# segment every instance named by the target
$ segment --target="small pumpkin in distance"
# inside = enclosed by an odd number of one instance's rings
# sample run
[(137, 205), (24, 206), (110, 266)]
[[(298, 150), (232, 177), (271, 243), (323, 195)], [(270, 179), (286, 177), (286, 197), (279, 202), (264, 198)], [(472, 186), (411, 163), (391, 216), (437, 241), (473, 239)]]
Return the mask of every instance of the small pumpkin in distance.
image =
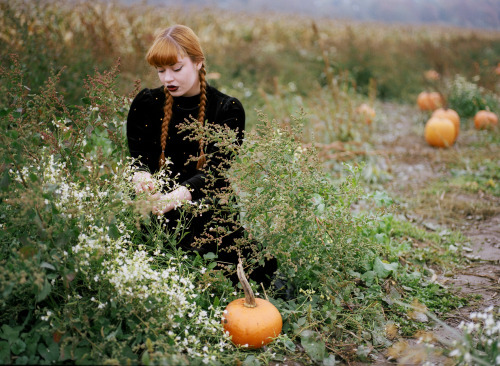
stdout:
[(430, 108), (428, 97), (428, 92), (424, 92), (426, 91), (419, 93), (419, 94), (417, 98), (417, 104), (420, 110), (429, 110)]
[(376, 112), (375, 111), (372, 107), (365, 103), (363, 103), (358, 107), (356, 108), (356, 112), (360, 114), (362, 118), (362, 119), (367, 125), (371, 125), (371, 124), (373, 120), (376, 116)]
[(442, 96), (439, 92), (429, 92), (423, 91), (418, 95), (417, 99), (417, 103), (418, 107), (422, 110), (427, 110), (432, 111), (443, 106), (444, 104), (444, 100)]
[(456, 111), (452, 109), (446, 108), (438, 108), (432, 113), (431, 117), (435, 117), (446, 118), (448, 119), (454, 124), (455, 128), (455, 140), (458, 136), (460, 131), (460, 117)]
[(440, 79), (440, 74), (435, 70), (431, 69), (426, 71), (425, 70), (424, 75), (425, 79), (431, 81), (435, 81)]
[(447, 147), (451, 146), (455, 142), (455, 138), (456, 134), (454, 124), (449, 119), (445, 118), (435, 117), (431, 117), (426, 123), (424, 132), (425, 138), (428, 144), (434, 147)]
[(498, 118), (495, 113), (485, 110), (480, 110), (475, 114), (474, 119), (474, 124), (476, 129), (484, 129), (491, 128), (497, 125), (498, 123)]
[(222, 321), (224, 329), (232, 337), (232, 341), (235, 345), (242, 346), (246, 346), (253, 349), (259, 348), (269, 343), (281, 333), (282, 327), (282, 318), (280, 313), (274, 305), (265, 299), (255, 298), (252, 290), (245, 276), (242, 264), (240, 260), (237, 266), (237, 274), (244, 291), (245, 297), (234, 300), (228, 304), (223, 314)]

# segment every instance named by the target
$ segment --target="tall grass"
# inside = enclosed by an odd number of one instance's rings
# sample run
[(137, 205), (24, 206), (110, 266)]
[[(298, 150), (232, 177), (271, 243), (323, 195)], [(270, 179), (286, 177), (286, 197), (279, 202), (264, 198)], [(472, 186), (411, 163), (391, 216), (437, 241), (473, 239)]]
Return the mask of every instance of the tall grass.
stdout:
[[(1, 63), (5, 66), (9, 63), (8, 53), (22, 54), (21, 62), (27, 73), (29, 87), (37, 91), (52, 69), (68, 68), (61, 76), (61, 86), (70, 103), (78, 103), (82, 95), (79, 80), (96, 69), (103, 70), (120, 58), (122, 63), (122, 71), (119, 83), (124, 92), (130, 91), (134, 80), (141, 79), (145, 84), (156, 85), (156, 77), (146, 65), (143, 58), (156, 30), (174, 23), (186, 23), (198, 33), (207, 54), (209, 71), (221, 73), (220, 79), (211, 81), (215, 85), (229, 89), (243, 99), (250, 110), (264, 106), (258, 88), (273, 94), (275, 81), (284, 86), (291, 82), (295, 83), (298, 95), (306, 96), (328, 82), (321, 51), (326, 53), (332, 75), (338, 76), (345, 72), (358, 92), (368, 93), (370, 79), (376, 80), (379, 98), (412, 102), (417, 93), (426, 87), (423, 72), (433, 68), (446, 77), (452, 78), (457, 74), (470, 78), (478, 76), (480, 86), (493, 91), (497, 81), (492, 71), (500, 58), (500, 32), (424, 26), (385, 25), (374, 23), (350, 23), (325, 19), (317, 21), (318, 33), (313, 30), (311, 19), (306, 17), (274, 14), (246, 14), (203, 8), (183, 9), (147, 6), (142, 4), (128, 6), (113, 2), (70, 2), (62, 0), (15, 0), (1, 2), (0, 9), (2, 14), (0, 32)], [(320, 41), (324, 46), (323, 51), (319, 46)]]

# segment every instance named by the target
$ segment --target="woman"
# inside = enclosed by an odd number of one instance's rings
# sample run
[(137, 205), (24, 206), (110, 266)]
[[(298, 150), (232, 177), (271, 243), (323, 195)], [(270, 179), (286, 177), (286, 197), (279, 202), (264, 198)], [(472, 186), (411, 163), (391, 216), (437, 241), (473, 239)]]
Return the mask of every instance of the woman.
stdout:
[[(173, 230), (181, 215), (178, 207), (188, 201), (200, 201), (211, 202), (216, 191), (227, 185), (220, 173), (216, 173), (229, 157), (223, 152), (217, 150), (217, 144), (191, 140), (187, 138), (188, 133), (179, 126), (195, 118), (200, 124), (216, 124), (230, 128), (237, 133), (237, 143), (241, 145), (245, 123), (245, 114), (243, 106), (238, 99), (222, 93), (206, 83), (205, 57), (198, 38), (190, 28), (182, 25), (176, 25), (166, 29), (159, 33), (146, 56), (147, 62), (157, 70), (162, 86), (155, 89), (143, 89), (132, 102), (127, 121), (127, 137), (131, 156), (137, 160), (141, 170), (135, 174), (133, 180), (137, 192), (147, 192), (151, 193), (152, 213), (159, 215), (165, 215), (168, 219), (168, 230)], [(190, 223), (185, 236), (177, 244), (185, 250), (196, 250), (203, 254), (210, 252), (217, 253), (219, 262), (237, 264), (238, 254), (227, 250), (243, 233), (241, 227), (219, 240), (205, 240), (202, 247), (196, 249), (192, 245), (203, 236), (205, 226), (213, 217), (216, 207), (209, 212), (185, 219), (185, 224)], [(181, 185), (173, 191), (154, 192), (151, 175), (164, 168)], [(275, 259), (267, 262), (264, 270), (255, 270), (253, 279), (259, 282), (265, 282), (276, 269)], [(207, 170), (217, 175), (208, 177)], [(248, 255), (249, 249), (244, 254)]]

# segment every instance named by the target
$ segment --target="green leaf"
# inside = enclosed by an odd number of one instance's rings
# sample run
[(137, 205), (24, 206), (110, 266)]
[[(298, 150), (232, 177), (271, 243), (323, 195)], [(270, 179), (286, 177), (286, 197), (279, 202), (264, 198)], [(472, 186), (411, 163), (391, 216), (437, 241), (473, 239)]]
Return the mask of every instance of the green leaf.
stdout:
[(397, 262), (389, 263), (384, 262), (377, 257), (374, 262), (373, 270), (377, 275), (380, 278), (384, 278), (388, 277), (391, 273), (396, 271), (398, 267), (398, 263)]
[(23, 327), (19, 326), (13, 328), (6, 324), (3, 324), (1, 330), (0, 334), (0, 338), (7, 340), (10, 343), (14, 342), (19, 336), (19, 334), (22, 328)]
[(10, 295), (15, 286), (16, 283), (13, 281), (10, 282), (3, 285), (4, 286), (4, 290), (2, 294), (3, 297), (6, 298)]
[(0, 189), (3, 189), (1, 190), (6, 191), (11, 182), (10, 174), (9, 174), (8, 170), (5, 170), (2, 175), (1, 179), (0, 180)]
[(3, 117), (7, 115), (13, 111), (13, 109), (11, 108), (6, 108), (4, 107), (0, 109), (0, 117)]
[(113, 239), (118, 239), (121, 235), (120, 231), (115, 224), (110, 224), (109, 227), (108, 231), (108, 235)]
[(310, 330), (306, 330), (301, 333), (301, 344), (304, 349), (311, 359), (315, 361), (321, 361), (325, 358), (326, 354), (326, 346), (324, 342), (317, 333)]
[(26, 347), (26, 345), (22, 340), (18, 338), (18, 339), (11, 343), (11, 350), (14, 354), (18, 355), (25, 351)]
[(363, 345), (359, 345), (356, 352), (357, 356), (364, 362), (366, 362), (370, 361), (370, 360), (369, 356), (372, 351), (373, 348), (369, 346)]
[(150, 365), (150, 361), (149, 352), (145, 351), (142, 355), (141, 360), (142, 365), (148, 366)]
[(243, 362), (242, 365), (245, 366), (260, 366), (261, 364), (259, 360), (253, 355), (249, 355)]
[(38, 343), (41, 337), (40, 334), (36, 333), (36, 331), (31, 331), (25, 339), (26, 347), (26, 354), (32, 355), (36, 354), (36, 351)]
[(216, 258), (217, 258), (216, 254), (212, 252), (209, 252), (205, 254), (204, 253), (203, 258), (206, 260), (212, 260)]
[(39, 343), (37, 349), (38, 352), (46, 361), (51, 363), (57, 361), (59, 358), (59, 347), (57, 343), (53, 342), (48, 346), (47, 346), (43, 343)]
[(323, 359), (323, 363), (322, 361), (323, 366), (335, 366), (337, 363), (334, 355), (329, 355), (328, 357)]
[(375, 239), (377, 243), (382, 244), (386, 243), (388, 242), (388, 238), (386, 234), (384, 233), (379, 233), (375, 234)]
[(285, 339), (283, 342), (287, 350), (294, 352), (296, 351), (296, 346), (294, 342), (289, 339)]
[(38, 181), (38, 176), (35, 174), (31, 172), (29, 175), (29, 180), (30, 178), (31, 182), (34, 182)]
[(376, 274), (374, 271), (368, 271), (361, 275), (361, 280), (365, 282), (365, 283), (368, 287), (372, 285), (375, 280)]
[(33, 364), (36, 362), (30, 362), (30, 359), (26, 356), (21, 356), (17, 358), (15, 362), (16, 365), (22, 365)]
[(10, 348), (8, 342), (4, 341), (0, 341), (0, 364), (11, 364), (10, 352)]
[(45, 268), (53, 270), (57, 270), (56, 269), (52, 264), (46, 262), (42, 262), (40, 266), (41, 268)]
[(46, 278), (43, 286), (42, 289), (38, 292), (37, 297), (37, 302), (43, 301), (50, 293), (51, 291), (51, 286), (49, 282), (48, 282)]
[(18, 138), (18, 132), (15, 130), (10, 130), (6, 132), (6, 135), (10, 138), (14, 140), (17, 140)]
[(393, 201), (391, 197), (384, 191), (379, 191), (377, 190), (373, 195), (373, 197), (376, 203), (380, 206), (388, 206), (393, 203)]

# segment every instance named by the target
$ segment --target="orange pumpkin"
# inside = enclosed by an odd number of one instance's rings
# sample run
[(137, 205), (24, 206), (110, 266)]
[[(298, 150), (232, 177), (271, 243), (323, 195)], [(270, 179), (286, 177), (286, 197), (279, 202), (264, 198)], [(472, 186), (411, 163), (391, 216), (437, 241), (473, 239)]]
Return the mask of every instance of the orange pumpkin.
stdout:
[(438, 108), (432, 113), (431, 117), (435, 117), (446, 118), (448, 119), (454, 124), (455, 128), (455, 139), (457, 138), (460, 131), (460, 118), (458, 114), (455, 110), (446, 108)]
[(245, 298), (236, 299), (227, 305), (222, 318), (223, 326), (232, 338), (232, 342), (236, 345), (241, 346), (246, 346), (253, 349), (259, 348), (269, 343), (281, 333), (282, 327), (282, 318), (280, 313), (276, 307), (267, 300), (256, 298), (244, 274), (241, 261), (238, 262), (237, 269), (237, 274), (245, 294)]
[(498, 118), (495, 113), (485, 110), (481, 110), (476, 113), (476, 114), (474, 118), (474, 124), (476, 129), (486, 129), (491, 128), (497, 125), (498, 123)]
[(419, 94), (417, 98), (417, 102), (418, 106), (421, 110), (434, 110), (443, 106), (444, 104), (444, 100), (441, 94), (437, 92), (426, 92), (424, 91)]
[(365, 123), (369, 125), (371, 124), (376, 115), (376, 113), (374, 109), (367, 104), (363, 102), (356, 110), (356, 112), (360, 114)]
[(432, 81), (439, 80), (440, 78), (440, 74), (435, 70), (431, 69), (424, 72), (424, 76), (426, 80)]
[(456, 134), (454, 124), (449, 119), (445, 118), (435, 117), (431, 117), (427, 122), (425, 126), (425, 132), (424, 130), (425, 139), (429, 145), (436, 147), (448, 147), (454, 144)]

